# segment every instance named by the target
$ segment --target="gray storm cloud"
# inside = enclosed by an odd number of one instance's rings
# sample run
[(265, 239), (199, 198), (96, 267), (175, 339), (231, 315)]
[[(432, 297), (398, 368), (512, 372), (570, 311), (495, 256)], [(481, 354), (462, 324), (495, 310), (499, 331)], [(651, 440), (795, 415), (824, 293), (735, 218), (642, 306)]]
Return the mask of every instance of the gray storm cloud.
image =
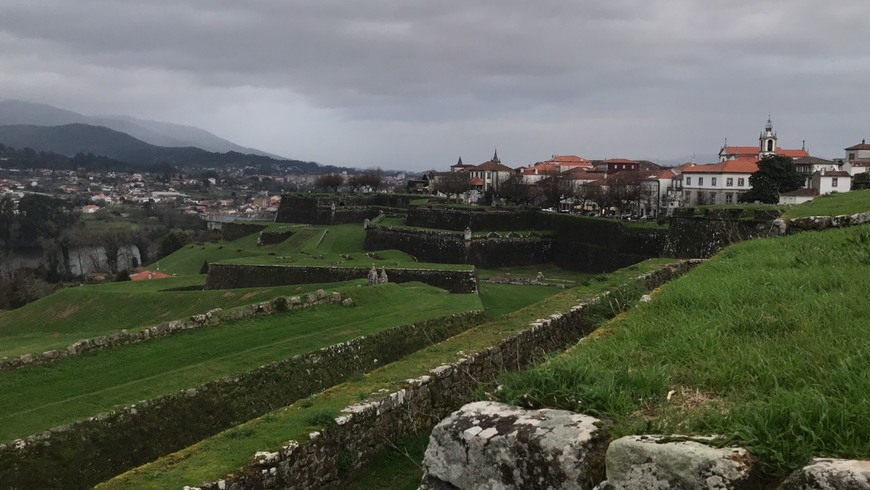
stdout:
[(716, 152), (724, 137), (750, 145), (770, 111), (784, 144), (794, 146), (807, 139), (814, 154), (831, 157), (869, 133), (861, 105), (870, 76), (867, 49), (870, 37), (862, 22), (870, 16), (870, 1), (740, 1), (641, 0), (525, 2), (395, 1), (346, 2), (330, 1), (226, 1), (0, 0), (0, 96), (48, 103), (90, 114), (119, 113), (197, 125), (239, 143), (292, 157), (346, 165), (421, 169), (448, 165), (460, 154), (483, 161), (496, 145), (510, 165), (527, 164), (559, 152), (589, 156), (672, 157)]

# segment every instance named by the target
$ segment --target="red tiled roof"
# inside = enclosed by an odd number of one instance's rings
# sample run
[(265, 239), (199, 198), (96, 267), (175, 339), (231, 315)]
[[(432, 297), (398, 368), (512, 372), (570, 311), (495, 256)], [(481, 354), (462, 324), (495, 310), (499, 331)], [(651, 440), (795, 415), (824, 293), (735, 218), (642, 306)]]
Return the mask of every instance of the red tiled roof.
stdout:
[(579, 164), (584, 163), (589, 163), (587, 159), (574, 155), (556, 155), (547, 163), (558, 163), (562, 164), (569, 163), (575, 163)]
[(870, 144), (866, 144), (864, 140), (863, 139), (861, 143), (844, 149), (848, 151), (855, 150), (870, 150)]
[(818, 196), (819, 192), (818, 189), (804, 188), (800, 188), (795, 190), (787, 192), (784, 192), (779, 195), (784, 196), (807, 197), (813, 197)]
[(171, 277), (170, 275), (159, 271), (154, 271), (144, 270), (138, 273), (130, 275), (130, 279), (133, 281), (159, 279)]
[(777, 148), (775, 152), (777, 155), (781, 155), (790, 157), (795, 158), (801, 157), (805, 157), (809, 156), (807, 151), (803, 149), (787, 149)]
[(826, 171), (828, 172), (823, 172), (822, 171), (821, 176), (826, 177), (851, 177), (851, 176), (848, 172), (844, 171)]
[(757, 160), (753, 158), (742, 158), (744, 159), (726, 160), (728, 161), (712, 164), (704, 164), (696, 165), (690, 168), (683, 169), (682, 173), (753, 173), (758, 170)]
[(870, 159), (858, 159), (847, 162), (853, 167), (870, 167)]
[(470, 184), (473, 186), (480, 186), (484, 185), (484, 181), (478, 177), (475, 177), (471, 179)]
[(469, 169), (471, 171), (485, 171), (508, 172), (513, 172), (513, 169), (502, 164), (491, 161), (488, 161)]
[(755, 146), (724, 146), (720, 152), (720, 154), (752, 155), (757, 155), (759, 152), (759, 147)]

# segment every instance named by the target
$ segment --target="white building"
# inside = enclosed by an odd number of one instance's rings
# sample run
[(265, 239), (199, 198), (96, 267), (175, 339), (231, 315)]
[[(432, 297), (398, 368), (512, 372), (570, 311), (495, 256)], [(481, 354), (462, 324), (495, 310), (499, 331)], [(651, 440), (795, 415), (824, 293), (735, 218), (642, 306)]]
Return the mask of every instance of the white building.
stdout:
[(737, 204), (739, 196), (750, 189), (749, 177), (758, 170), (757, 159), (750, 158), (727, 160), (719, 163), (695, 165), (682, 170), (680, 187), (682, 188), (683, 204), (688, 205), (719, 204)]
[(842, 169), (853, 176), (870, 171), (870, 144), (866, 144), (864, 139), (860, 144), (849, 147), (845, 149), (846, 153), (846, 157)]

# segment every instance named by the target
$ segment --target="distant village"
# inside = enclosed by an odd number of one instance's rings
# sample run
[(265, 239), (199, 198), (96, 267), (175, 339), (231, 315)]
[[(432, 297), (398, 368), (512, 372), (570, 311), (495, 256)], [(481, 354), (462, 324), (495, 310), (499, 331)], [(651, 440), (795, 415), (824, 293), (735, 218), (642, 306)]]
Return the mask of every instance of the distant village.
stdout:
[[(514, 168), (502, 163), (496, 150), (491, 160), (478, 164), (466, 164), (461, 159), (444, 171), (433, 170), (409, 177), (402, 172), (384, 174), (382, 184), (376, 188), (353, 189), (362, 192), (404, 192), (445, 196), (466, 204), (505, 205), (511, 203), (539, 206), (547, 210), (634, 219), (657, 219), (682, 206), (737, 203), (741, 195), (751, 190), (750, 176), (757, 171), (759, 161), (765, 157), (776, 155), (790, 158), (799, 174), (804, 177), (804, 187), (779, 195), (780, 204), (799, 204), (833, 192), (846, 192), (870, 179), (870, 145), (863, 141), (845, 148), (843, 158), (825, 159), (810, 155), (806, 147), (790, 149), (780, 147), (772, 123), (769, 118), (759, 135), (757, 145), (735, 146), (726, 143), (719, 151), (719, 161), (715, 163), (688, 162), (674, 167), (663, 167), (650, 161), (621, 158), (590, 161), (578, 155), (554, 155), (548, 160)], [(0, 196), (10, 196), (15, 202), (27, 193), (41, 193), (62, 197), (73, 202), (82, 213), (91, 214), (114, 204), (146, 205), (171, 202), (178, 210), (213, 221), (271, 219), (277, 210), (282, 192), (328, 190), (319, 184), (323, 176), (275, 171), (267, 174), (247, 168), (225, 168), (193, 173), (182, 171), (168, 175), (137, 173), (36, 169), (4, 169), (0, 160)], [(339, 182), (351, 181), (346, 171)]]

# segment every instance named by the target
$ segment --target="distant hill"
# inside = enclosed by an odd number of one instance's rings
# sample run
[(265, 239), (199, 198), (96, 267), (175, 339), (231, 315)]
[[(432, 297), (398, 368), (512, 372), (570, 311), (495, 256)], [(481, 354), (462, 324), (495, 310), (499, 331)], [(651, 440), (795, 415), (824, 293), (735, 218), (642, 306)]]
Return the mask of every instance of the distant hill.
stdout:
[(238, 145), (199, 128), (170, 123), (142, 120), (126, 116), (89, 116), (47, 105), (17, 100), (2, 100), (0, 104), (0, 125), (21, 125), (58, 126), (78, 123), (104, 127), (125, 133), (144, 142), (163, 147), (195, 147), (218, 153), (233, 152), (282, 158), (259, 150)]
[(20, 124), (0, 126), (0, 144), (19, 149), (28, 148), (70, 156), (81, 153), (99, 155), (123, 162), (140, 165), (168, 164), (179, 167), (269, 166), (282, 168), (289, 172), (310, 173), (324, 173), (349, 169), (330, 166), (321, 166), (316, 163), (273, 158), (268, 156), (245, 154), (237, 152), (211, 152), (195, 147), (164, 147), (147, 143), (122, 132), (104, 127), (77, 123), (57, 126), (44, 126)]

